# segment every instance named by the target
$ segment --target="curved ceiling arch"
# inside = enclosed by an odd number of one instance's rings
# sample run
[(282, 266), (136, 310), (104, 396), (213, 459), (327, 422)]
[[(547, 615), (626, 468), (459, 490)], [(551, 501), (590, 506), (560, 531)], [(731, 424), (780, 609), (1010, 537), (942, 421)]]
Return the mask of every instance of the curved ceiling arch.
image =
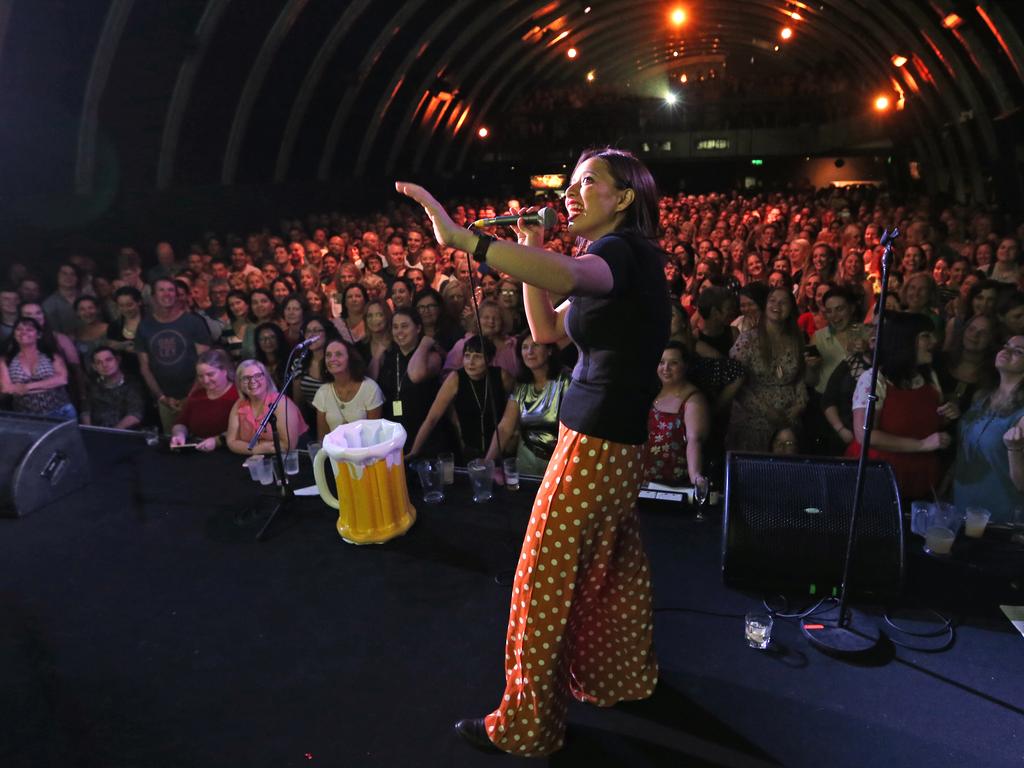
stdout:
[[(474, 103), (473, 93), (477, 92), (477, 88), (487, 80), (487, 73), (493, 69), (495, 61), (499, 58), (504, 59), (503, 55), (499, 53), (492, 56), (492, 52), (496, 49), (500, 50), (503, 44), (509, 52), (513, 48), (502, 37), (495, 35), (486, 38), (483, 44), (479, 44), (471, 57), (463, 64), (462, 69), (475, 75), (475, 86), (464, 86), (471, 89), (469, 93), (462, 101), (470, 105)], [(412, 170), (418, 170), (422, 165), (423, 159), (430, 146), (434, 143), (436, 135), (432, 132), (421, 137), (414, 155)], [(456, 107), (454, 100), (450, 100), (444, 109), (438, 121), (438, 125), (444, 124), (448, 112)], [(551, 5), (545, 8), (552, 16), (562, 11), (558, 4), (559, 0), (555, 0)], [(489, 58), (492, 62), (490, 66), (477, 73), (477, 69)], [(543, 17), (537, 21), (538, 26), (545, 21)], [(607, 8), (603, 13), (608, 13)], [(536, 14), (535, 10), (531, 18)]]
[(184, 55), (169, 103), (162, 133), (158, 158), (156, 187), (164, 190), (171, 184), (174, 171), (174, 163), (181, 131), (181, 127), (196, 79), (216, 31), (227, 8), (230, 0), (208, 0), (203, 12), (197, 24), (193, 37), (195, 44)]
[(75, 176), (75, 193), (86, 194), (92, 192), (94, 181), (99, 107), (123, 31), (135, 0), (114, 0), (109, 7), (95, 51), (82, 105), (77, 145)]
[(244, 139), (255, 103), (274, 58), (295, 23), (307, 4), (309, 0), (285, 0), (284, 6), (266, 36), (247, 77), (237, 104), (228, 137), (221, 175), (221, 183), (227, 185), (234, 182)]
[(357, 0), (347, 6), (335, 23), (319, 48), (316, 56), (304, 78), (292, 106), (282, 138), (275, 165), (274, 180), (278, 182), (284, 181), (288, 173), (293, 152), (310, 105), (327, 68), (339, 46), (358, 19), (370, 5), (373, 0)]
[(317, 175), (318, 180), (324, 181), (329, 178), (337, 146), (345, 126), (346, 120), (369, 70), (376, 64), (385, 49), (401, 30), (403, 24), (411, 18), (424, 4), (427, 0), (411, 0), (402, 4), (398, 11), (381, 30), (370, 46), (357, 68), (355, 82), (348, 85), (342, 98), (337, 107), (324, 143)]
[[(379, 130), (383, 122), (385, 113), (394, 101), (398, 91), (404, 83), (406, 74), (416, 60), (423, 56), (429, 47), (429, 43), (424, 42), (409, 47), (409, 51), (399, 64), (387, 87), (383, 89), (380, 98), (375, 106), (367, 123), (367, 129), (361, 142), (353, 169), (353, 175), (358, 177), (363, 174), (372, 143), (372, 137), (375, 131)], [(473, 0), (455, 0), (424, 30), (420, 40), (427, 41), (439, 38), (448, 39), (443, 35), (439, 35), (448, 25), (467, 9)]]
[[(605, 45), (614, 45), (624, 51), (633, 50), (631, 43), (649, 38), (649, 31), (641, 25), (635, 29), (628, 36), (624, 36), (620, 25), (616, 24), (616, 17), (612, 15), (598, 20), (585, 30), (587, 35), (593, 34), (594, 38), (590, 41), (599, 50)], [(515, 72), (506, 72), (499, 85), (488, 90), (492, 97), (475, 113), (474, 129), (485, 118), (494, 99), (499, 93), (504, 99), (503, 104), (509, 103), (522, 87), (522, 82), (513, 84), (506, 90), (506, 85), (513, 74), (519, 74)], [(554, 59), (549, 51), (547, 56), (538, 56), (532, 68), (533, 72), (545, 70)], [(463, 140), (463, 148), (456, 167), (460, 167), (464, 162), (474, 131), (468, 131)], [(824, 36), (832, 38), (829, 42), (842, 46), (848, 42), (841, 36), (826, 29), (821, 31)], [(661, 9), (656, 3), (649, 3), (648, 7), (653, 9), (647, 16), (653, 18)], [(439, 155), (439, 162), (447, 158), (447, 151)], [(774, 18), (774, 14), (766, 14), (768, 20)], [(530, 61), (523, 61), (523, 66), (528, 65)]]
[[(434, 70), (423, 77), (411, 91), (413, 98), (409, 99), (407, 108), (399, 122), (399, 132), (390, 150), (384, 166), (384, 175), (389, 176), (393, 173), (398, 160), (398, 156), (411, 130), (418, 103), (415, 97), (417, 93), (425, 92), (437, 72), (445, 72), (456, 56), (460, 54), (465, 46), (478, 39), (478, 35), (491, 23), (491, 17), (479, 13), (476, 17), (450, 45), (445, 46), (443, 55), (448, 57), (435, 65)], [(531, 8), (520, 15), (512, 18), (509, 24), (510, 28), (517, 28), (526, 23), (536, 12)]]

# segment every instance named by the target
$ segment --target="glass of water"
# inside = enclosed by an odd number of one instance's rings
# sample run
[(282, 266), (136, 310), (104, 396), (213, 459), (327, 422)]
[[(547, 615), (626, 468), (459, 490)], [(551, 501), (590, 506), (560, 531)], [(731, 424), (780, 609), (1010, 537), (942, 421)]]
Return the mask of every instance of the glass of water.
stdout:
[(745, 617), (745, 636), (749, 647), (762, 650), (768, 648), (771, 641), (773, 618), (770, 614), (762, 611), (748, 612)]
[(511, 457), (503, 460), (503, 473), (505, 480), (505, 488), (510, 491), (515, 491), (519, 489), (519, 473), (516, 457)]
[(709, 482), (706, 477), (700, 476), (694, 484), (693, 493), (693, 497), (697, 507), (695, 518), (696, 521), (705, 521), (704, 508), (708, 501), (710, 489)]

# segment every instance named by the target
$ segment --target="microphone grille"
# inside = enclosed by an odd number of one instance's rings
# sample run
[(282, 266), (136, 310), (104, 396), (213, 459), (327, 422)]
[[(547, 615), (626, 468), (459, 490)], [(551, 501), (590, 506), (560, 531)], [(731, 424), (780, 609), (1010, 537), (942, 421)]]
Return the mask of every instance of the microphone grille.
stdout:
[(545, 229), (549, 229), (553, 228), (557, 221), (557, 213), (550, 207), (544, 207), (539, 210), (538, 213), (541, 223)]

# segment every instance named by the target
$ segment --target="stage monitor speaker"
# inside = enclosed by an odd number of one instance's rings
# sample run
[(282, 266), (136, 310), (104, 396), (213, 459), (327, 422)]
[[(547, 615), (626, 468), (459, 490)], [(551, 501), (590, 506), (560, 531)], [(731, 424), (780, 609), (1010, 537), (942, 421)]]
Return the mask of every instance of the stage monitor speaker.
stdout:
[(78, 424), (74, 421), (60, 421), (23, 414), (0, 413), (0, 515), (11, 517), (24, 516), (87, 485), (91, 480), (91, 472)]
[[(731, 453), (727, 456), (722, 548), (723, 579), (727, 585), (793, 595), (808, 595), (812, 590), (817, 597), (828, 597), (841, 583), (858, 461), (813, 457)], [(902, 512), (896, 481), (890, 464), (874, 460), (866, 466), (863, 507), (858, 517), (857, 536), (848, 585), (851, 596), (894, 596), (903, 589), (904, 555)]]

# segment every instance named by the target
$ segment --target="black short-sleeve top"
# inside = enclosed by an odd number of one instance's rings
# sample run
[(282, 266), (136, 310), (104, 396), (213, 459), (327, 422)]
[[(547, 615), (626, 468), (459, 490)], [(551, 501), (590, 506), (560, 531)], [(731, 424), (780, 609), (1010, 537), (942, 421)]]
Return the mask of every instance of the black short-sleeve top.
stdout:
[(647, 442), (647, 414), (658, 391), (657, 366), (669, 337), (670, 301), (663, 268), (664, 254), (646, 240), (630, 233), (616, 233), (605, 236), (590, 244), (587, 253), (597, 255), (607, 263), (613, 278), (613, 290), (605, 296), (573, 296), (566, 320), (566, 330), (580, 353), (560, 413), (560, 420), (569, 428), (588, 435), (619, 443), (637, 445)]

